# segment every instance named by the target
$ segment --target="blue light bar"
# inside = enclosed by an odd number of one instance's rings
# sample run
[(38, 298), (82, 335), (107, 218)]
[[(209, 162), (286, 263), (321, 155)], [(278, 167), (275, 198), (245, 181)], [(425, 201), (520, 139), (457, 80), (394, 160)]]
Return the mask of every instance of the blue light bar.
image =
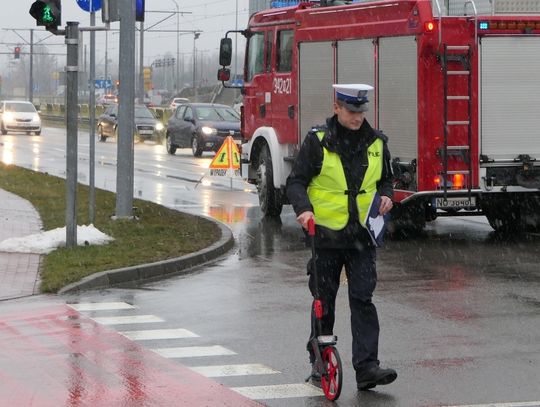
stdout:
[(270, 5), (271, 8), (277, 8), (294, 6), (298, 5), (300, 2), (304, 2), (305, 1), (297, 0), (274, 0), (276, 1), (272, 1)]
[[(316, 3), (320, 2), (320, 0), (273, 0), (270, 4), (271, 9), (272, 8), (276, 8), (287, 7), (295, 6), (301, 3), (307, 3), (311, 2)], [(356, 3), (368, 1), (370, 0), (349, 0), (346, 4)], [(342, 4), (344, 3), (339, 3)]]
[(482, 30), (487, 30), (489, 27), (489, 23), (485, 21), (480, 21), (479, 24), (479, 29)]

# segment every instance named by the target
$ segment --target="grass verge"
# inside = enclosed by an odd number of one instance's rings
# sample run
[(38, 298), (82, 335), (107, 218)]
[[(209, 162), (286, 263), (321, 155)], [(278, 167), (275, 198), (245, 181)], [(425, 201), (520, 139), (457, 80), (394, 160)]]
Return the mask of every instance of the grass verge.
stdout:
[[(176, 211), (150, 202), (134, 199), (134, 212), (138, 220), (111, 220), (116, 210), (116, 194), (96, 188), (95, 227), (116, 240), (106, 245), (80, 246), (71, 249), (60, 248), (46, 255), (41, 267), (41, 292), (56, 292), (65, 285), (97, 272), (174, 258), (203, 249), (220, 239), (221, 235), (219, 227), (205, 219)], [(64, 179), (18, 167), (0, 163), (0, 188), (13, 193), (31, 202), (39, 213), (45, 231), (65, 226), (65, 183)], [(77, 197), (77, 217), (79, 225), (88, 224), (88, 186), (78, 184)]]

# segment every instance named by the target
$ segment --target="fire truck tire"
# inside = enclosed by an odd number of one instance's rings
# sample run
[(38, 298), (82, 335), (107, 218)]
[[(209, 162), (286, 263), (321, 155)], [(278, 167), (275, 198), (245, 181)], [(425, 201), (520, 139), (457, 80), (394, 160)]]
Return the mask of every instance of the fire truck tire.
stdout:
[(509, 216), (492, 215), (488, 216), (486, 215), (488, 221), (491, 227), (497, 232), (507, 233), (519, 230), (519, 222), (512, 221)]
[(482, 208), (485, 215), (490, 225), (496, 232), (505, 233), (511, 233), (519, 230), (522, 224), (521, 219), (521, 211), (517, 205), (512, 205), (509, 201), (504, 200), (491, 201), (489, 205), (483, 205)]
[(391, 237), (396, 237), (421, 234), (424, 229), (426, 224), (426, 210), (421, 206), (405, 207), (399, 203), (395, 203), (391, 213), (390, 219), (388, 223), (388, 232)]
[(273, 170), (271, 156), (268, 146), (264, 145), (260, 152), (257, 163), (257, 180), (256, 184), (259, 198), (260, 207), (265, 216), (279, 216), (282, 210), (283, 204), (281, 200), (280, 192), (274, 187), (273, 180)]

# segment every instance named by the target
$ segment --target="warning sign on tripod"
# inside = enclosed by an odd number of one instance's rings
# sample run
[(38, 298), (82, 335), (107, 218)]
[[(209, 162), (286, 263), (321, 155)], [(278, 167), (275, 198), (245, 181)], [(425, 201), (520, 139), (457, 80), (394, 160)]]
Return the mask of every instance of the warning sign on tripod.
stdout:
[(240, 176), (240, 153), (238, 148), (232, 137), (233, 136), (228, 136), (225, 140), (213, 159), (209, 166), (209, 176), (227, 176), (229, 177)]

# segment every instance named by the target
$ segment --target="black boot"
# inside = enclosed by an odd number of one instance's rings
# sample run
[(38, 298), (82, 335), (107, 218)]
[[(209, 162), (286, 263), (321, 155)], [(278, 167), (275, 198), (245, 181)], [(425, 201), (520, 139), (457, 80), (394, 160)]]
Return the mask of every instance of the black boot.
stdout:
[(377, 385), (384, 385), (392, 383), (397, 377), (397, 372), (393, 369), (384, 369), (378, 366), (374, 366), (364, 371), (356, 371), (356, 376), (357, 386), (358, 390), (368, 390), (373, 388)]
[(318, 368), (317, 367), (316, 363), (312, 363), (311, 366), (311, 375), (306, 378), (306, 382), (308, 382), (308, 381), (313, 385), (320, 388), (321, 386), (321, 374)]

